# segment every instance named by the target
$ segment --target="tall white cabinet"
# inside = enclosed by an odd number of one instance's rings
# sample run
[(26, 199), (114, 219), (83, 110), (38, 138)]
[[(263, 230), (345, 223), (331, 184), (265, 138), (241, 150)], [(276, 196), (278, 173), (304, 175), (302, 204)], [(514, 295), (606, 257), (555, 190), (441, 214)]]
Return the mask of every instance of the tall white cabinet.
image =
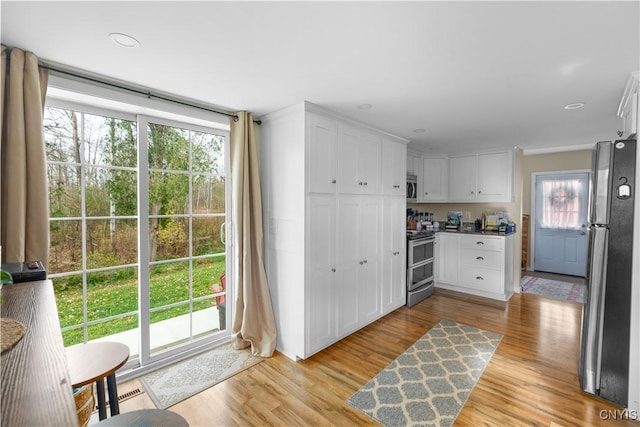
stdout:
[(405, 213), (406, 141), (364, 126), (309, 103), (304, 103), (261, 117), (261, 173), (265, 238), (265, 263), (278, 331), (277, 349), (294, 360), (306, 358), (397, 308), (405, 304)]

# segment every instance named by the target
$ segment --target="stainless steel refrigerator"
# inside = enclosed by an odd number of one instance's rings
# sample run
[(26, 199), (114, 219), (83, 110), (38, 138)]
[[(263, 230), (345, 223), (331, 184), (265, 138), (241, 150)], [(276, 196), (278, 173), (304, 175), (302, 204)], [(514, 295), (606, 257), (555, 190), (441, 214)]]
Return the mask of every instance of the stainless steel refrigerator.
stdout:
[(613, 142), (597, 142), (593, 152), (593, 165), (591, 185), (589, 252), (587, 281), (588, 297), (583, 311), (579, 376), (583, 390), (627, 407), (629, 389), (632, 273), (634, 264), (639, 262), (640, 254), (633, 252), (634, 205), (636, 174), (636, 140), (622, 140)]

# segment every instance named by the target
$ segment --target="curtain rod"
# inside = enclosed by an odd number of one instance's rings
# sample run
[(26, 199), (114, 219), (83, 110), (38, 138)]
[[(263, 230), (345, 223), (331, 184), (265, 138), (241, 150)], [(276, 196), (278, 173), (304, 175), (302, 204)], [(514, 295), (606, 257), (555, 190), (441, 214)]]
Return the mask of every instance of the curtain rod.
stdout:
[[(85, 80), (123, 90), (131, 92), (136, 94), (145, 96), (149, 99), (153, 98), (168, 102), (174, 103), (185, 106), (232, 117), (235, 122), (240, 118), (235, 114), (229, 112), (193, 104), (164, 96), (122, 85), (106, 81), (69, 71), (57, 68), (41, 63), (39, 67), (47, 70)], [(261, 120), (253, 120), (254, 123), (260, 125), (262, 124)]]

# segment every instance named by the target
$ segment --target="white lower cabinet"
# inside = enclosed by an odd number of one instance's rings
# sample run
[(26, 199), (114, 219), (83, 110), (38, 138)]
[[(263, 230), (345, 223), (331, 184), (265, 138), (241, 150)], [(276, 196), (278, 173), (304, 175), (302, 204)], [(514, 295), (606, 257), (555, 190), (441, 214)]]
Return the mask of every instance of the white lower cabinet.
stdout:
[(438, 250), (438, 276), (436, 280), (436, 287), (448, 289), (506, 301), (510, 298), (513, 292), (513, 235), (499, 236), (490, 236), (479, 234), (463, 234), (442, 232), (437, 234), (436, 239)]
[(406, 303), (406, 229), (405, 225), (406, 209), (406, 199), (402, 197), (384, 197), (382, 211), (382, 278), (381, 282), (382, 290), (382, 315), (387, 314)]
[(309, 197), (309, 209), (310, 221), (313, 225), (310, 229), (309, 262), (308, 307), (306, 307), (308, 331), (305, 346), (308, 352), (315, 352), (331, 344), (336, 338), (335, 304), (337, 279), (336, 260), (336, 196), (315, 194)]
[(451, 233), (437, 233), (435, 242), (437, 250), (436, 258), (437, 272), (436, 282), (454, 284), (458, 283), (459, 271), (458, 273), (459, 259), (458, 253), (459, 251), (459, 235)]
[(338, 336), (344, 336), (358, 329), (378, 317), (381, 309), (380, 298), (380, 273), (379, 275), (381, 235), (379, 228), (381, 211), (380, 197), (339, 195), (338, 200), (338, 228), (337, 239), (338, 272), (340, 279), (340, 284), (336, 293)]

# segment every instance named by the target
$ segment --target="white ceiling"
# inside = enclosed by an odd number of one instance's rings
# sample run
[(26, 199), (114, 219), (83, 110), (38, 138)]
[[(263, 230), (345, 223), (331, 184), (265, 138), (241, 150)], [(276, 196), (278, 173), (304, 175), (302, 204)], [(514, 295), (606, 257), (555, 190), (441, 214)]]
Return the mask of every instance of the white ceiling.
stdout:
[[(40, 58), (230, 110), (248, 110), (259, 116), (306, 100), (412, 141), (408, 148), (429, 153), (454, 152), (518, 146), (530, 152), (557, 147), (592, 145), (595, 141), (615, 138), (622, 121), (615, 115), (628, 74), (640, 69), (640, 1), (500, 2), (183, 2), (1, 1), (1, 35), (3, 44), (33, 51)], [(141, 42), (140, 48), (128, 49), (117, 46), (107, 36), (113, 32), (127, 33)], [(585, 108), (564, 111), (563, 105), (585, 101)], [(371, 104), (369, 111), (356, 108), (360, 104)]]

